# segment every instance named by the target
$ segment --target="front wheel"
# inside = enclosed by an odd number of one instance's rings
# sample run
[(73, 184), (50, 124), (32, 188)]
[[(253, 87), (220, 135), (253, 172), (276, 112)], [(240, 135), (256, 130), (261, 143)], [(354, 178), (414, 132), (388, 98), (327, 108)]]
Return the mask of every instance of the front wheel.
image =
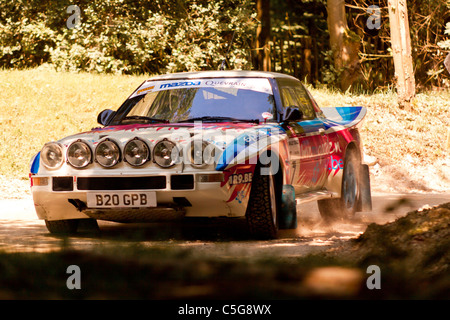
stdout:
[(272, 174), (268, 175), (261, 175), (260, 169), (256, 167), (246, 214), (247, 224), (253, 237), (271, 239), (276, 237), (278, 233), (278, 223), (277, 208), (278, 198), (276, 193), (277, 189), (275, 181), (275, 175)]
[(327, 221), (346, 220), (351, 219), (355, 214), (357, 209), (360, 190), (360, 170), (361, 164), (359, 158), (355, 150), (349, 150), (345, 158), (341, 191), (341, 198), (337, 199), (318, 200), (318, 208), (323, 219)]

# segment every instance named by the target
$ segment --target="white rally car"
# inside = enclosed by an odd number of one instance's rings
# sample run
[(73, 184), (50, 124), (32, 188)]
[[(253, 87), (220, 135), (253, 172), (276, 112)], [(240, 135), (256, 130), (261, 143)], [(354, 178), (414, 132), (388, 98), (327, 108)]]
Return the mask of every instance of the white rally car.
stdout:
[(361, 163), (361, 144), (358, 127), (366, 112), (364, 107), (341, 107), (320, 109), (308, 91), (296, 78), (278, 73), (250, 71), (206, 71), (161, 75), (143, 82), (116, 111), (104, 110), (97, 117), (102, 127), (47, 143), (32, 159), (30, 171), (32, 195), (38, 217), (45, 220), (48, 230), (54, 233), (75, 232), (80, 219), (103, 220), (122, 222), (147, 222), (194, 217), (217, 217), (246, 218), (250, 232), (257, 237), (276, 237), (278, 229), (295, 228), (297, 224), (296, 201), (318, 201), (322, 216), (326, 219), (350, 218), (355, 212), (371, 208), (368, 168)]

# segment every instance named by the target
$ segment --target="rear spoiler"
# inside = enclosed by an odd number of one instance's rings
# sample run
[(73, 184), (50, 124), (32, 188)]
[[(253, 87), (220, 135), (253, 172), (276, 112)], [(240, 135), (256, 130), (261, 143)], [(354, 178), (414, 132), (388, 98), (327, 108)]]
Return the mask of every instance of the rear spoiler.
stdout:
[(347, 106), (343, 107), (325, 107), (321, 109), (326, 118), (331, 121), (337, 125), (344, 126), (342, 127), (349, 128), (355, 126), (362, 123), (361, 122), (367, 113), (367, 109), (365, 107), (357, 106)]

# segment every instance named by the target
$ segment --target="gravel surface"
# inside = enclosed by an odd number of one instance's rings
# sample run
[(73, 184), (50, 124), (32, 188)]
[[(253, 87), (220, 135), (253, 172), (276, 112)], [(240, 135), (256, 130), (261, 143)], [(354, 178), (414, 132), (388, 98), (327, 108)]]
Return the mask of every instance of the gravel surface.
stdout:
[(30, 198), (31, 196), (30, 187), (30, 183), (28, 179), (24, 180), (25, 179), (14, 179), (8, 178), (0, 174), (0, 200), (21, 199)]

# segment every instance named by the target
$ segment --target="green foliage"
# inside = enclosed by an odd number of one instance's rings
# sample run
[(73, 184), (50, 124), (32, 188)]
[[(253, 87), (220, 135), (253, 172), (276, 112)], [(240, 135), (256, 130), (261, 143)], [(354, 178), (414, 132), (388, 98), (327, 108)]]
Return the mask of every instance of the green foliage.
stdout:
[[(0, 68), (33, 68), (46, 63), (59, 71), (82, 71), (119, 74), (146, 74), (217, 69), (228, 50), (228, 44), (236, 31), (229, 57), (230, 67), (240, 69), (250, 69), (256, 51), (253, 42), (257, 26), (255, 0), (143, 0), (138, 2), (130, 0), (20, 0), (12, 1), (0, 0)], [(340, 71), (335, 69), (329, 55), (329, 37), (327, 23), (326, 0), (271, 0), (271, 34), (270, 49), (272, 70), (290, 74), (310, 83), (336, 85)], [(417, 88), (450, 86), (449, 74), (444, 71), (442, 63), (450, 48), (450, 18), (449, 1), (429, 0), (425, 7), (420, 0), (410, 0), (408, 4), (412, 50)], [(349, 28), (361, 39), (360, 56), (362, 70), (371, 91), (381, 87), (388, 88), (394, 83), (394, 70), (389, 39), (390, 34), (386, 0), (348, 0), (346, 9)], [(376, 4), (381, 8), (381, 29), (367, 29), (368, 6)], [(81, 26), (77, 29), (69, 29), (66, 24), (72, 13), (67, 13), (67, 8), (75, 3), (81, 10)]]
[(217, 69), (228, 50), (227, 44), (236, 29), (236, 37), (230, 53), (230, 63), (236, 68), (250, 68), (250, 39), (256, 27), (252, 22), (255, 16), (254, 5), (250, 0), (183, 1), (179, 0), (144, 0), (139, 2), (123, 0), (83, 0), (75, 2), (81, 10), (80, 27), (70, 29), (65, 25), (72, 13), (67, 13), (67, 8), (74, 3), (67, 0), (54, 1), (22, 0), (12, 2), (0, 0), (0, 46), (1, 50), (0, 67), (9, 68), (24, 68), (35, 67), (46, 62), (54, 65), (57, 70), (100, 72), (123, 74), (148, 73), (161, 73), (179, 71), (194, 71), (208, 69)]
[[(438, 46), (446, 50), (450, 50), (450, 38), (449, 39), (442, 41), (438, 42)], [(449, 35), (450, 36), (450, 22), (446, 24), (446, 29), (445, 34)]]
[[(450, 50), (450, 22), (447, 22), (446, 25), (445, 32), (444, 32), (447, 36), (448, 34), (448, 39), (438, 42), (438, 46), (446, 50)], [(447, 0), (447, 6), (449, 10), (450, 8), (450, 0)]]
[[(270, 49), (272, 70), (292, 75), (307, 83), (319, 84), (328, 81), (332, 73), (330, 65), (327, 59), (326, 52), (330, 50), (329, 43), (329, 36), (327, 22), (326, 0), (305, 0), (301, 1), (293, 0), (270, 0), (271, 12), (271, 34)], [(324, 69), (328, 74), (323, 73)]]
[(324, 61), (327, 63), (322, 67), (321, 72), (323, 77), (322, 82), (332, 88), (338, 88), (339, 86), (338, 79), (339, 81), (339, 74), (343, 71), (341, 70), (337, 70), (334, 65), (333, 56), (333, 52), (332, 50), (328, 50), (324, 52), (321, 53), (324, 55)]
[(5, 23), (0, 23), (0, 50), (1, 57), (0, 64), (3, 67), (15, 67), (19, 68), (28, 67), (34, 67), (49, 60), (49, 56), (48, 47), (54, 45), (53, 38), (54, 32), (46, 26), (42, 21), (30, 22), (26, 18), (20, 21), (12, 21), (8, 18)]
[(416, 78), (416, 84), (419, 86), (425, 86), (449, 87), (449, 79), (447, 74), (444, 70), (443, 61), (447, 53), (439, 45), (443, 40), (445, 44), (446, 35), (444, 33), (446, 29), (445, 21), (449, 21), (450, 17), (449, 2), (440, 0), (429, 0), (425, 6), (419, 1), (414, 1), (408, 2), (408, 11), (410, 22), (411, 43), (412, 43), (415, 74)]

